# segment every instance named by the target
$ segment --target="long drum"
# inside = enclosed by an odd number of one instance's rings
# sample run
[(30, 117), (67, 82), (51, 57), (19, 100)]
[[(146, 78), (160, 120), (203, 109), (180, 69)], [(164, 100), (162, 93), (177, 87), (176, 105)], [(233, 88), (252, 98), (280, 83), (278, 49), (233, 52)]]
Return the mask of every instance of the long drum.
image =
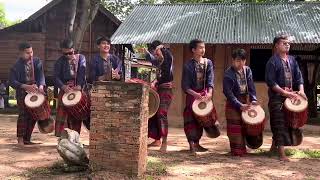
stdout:
[(24, 101), (28, 111), (31, 115), (31, 117), (35, 120), (44, 120), (49, 118), (50, 114), (50, 108), (48, 102), (46, 98), (43, 94), (37, 93), (28, 93), (25, 97)]
[(264, 129), (265, 117), (265, 113), (261, 106), (259, 105), (253, 105), (246, 111), (242, 111), (241, 115), (242, 119), (245, 124), (246, 128), (245, 127), (247, 135), (252, 136), (258, 136), (262, 133)]
[(90, 114), (90, 102), (87, 95), (83, 92), (79, 90), (73, 90), (65, 94), (62, 96), (62, 102), (68, 113), (76, 119), (80, 121), (86, 119)]
[[(148, 105), (149, 109), (149, 118), (153, 117), (157, 112), (159, 108), (160, 104), (160, 99), (159, 95), (156, 90), (150, 87), (149, 92), (149, 101)], [(150, 86), (150, 84), (140, 79), (134, 78), (126, 81), (126, 82), (135, 83), (139, 83), (144, 84)]]
[(204, 127), (206, 133), (209, 138), (215, 138), (219, 136), (220, 136), (220, 132), (218, 128), (215, 124), (217, 119), (217, 115), (216, 110), (212, 101), (212, 100), (205, 101), (203, 100), (197, 99), (193, 102), (192, 106), (192, 110), (195, 118), (202, 127)]
[(31, 116), (32, 120), (37, 120), (38, 127), (41, 133), (51, 133), (54, 129), (54, 122), (52, 118), (50, 117), (51, 111), (48, 100), (47, 100), (46, 96), (40, 93), (28, 93), (25, 97), (24, 102), (27, 110)]
[(284, 103), (284, 107), (283, 110), (285, 114), (286, 121), (288, 126), (296, 129), (301, 127), (307, 122), (308, 116), (308, 101), (300, 95), (298, 95), (298, 98), (294, 100), (289, 98), (286, 99)]
[(215, 120), (217, 120), (213, 117), (212, 116), (212, 112), (214, 108), (213, 102), (211, 100), (209, 101), (205, 101), (197, 99), (193, 102), (192, 107), (192, 109), (195, 117), (198, 121), (200, 125), (201, 125), (204, 127), (210, 127), (214, 125), (215, 125)]

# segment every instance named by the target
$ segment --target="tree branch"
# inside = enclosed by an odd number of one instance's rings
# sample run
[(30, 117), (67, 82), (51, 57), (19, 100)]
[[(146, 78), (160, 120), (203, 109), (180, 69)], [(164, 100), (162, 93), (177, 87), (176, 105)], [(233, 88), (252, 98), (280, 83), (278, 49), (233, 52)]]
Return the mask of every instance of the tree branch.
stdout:
[(75, 30), (73, 38), (74, 40), (76, 49), (79, 50), (81, 49), (82, 40), (84, 36), (84, 34), (88, 26), (92, 21), (96, 15), (97, 12), (100, 4), (99, 5), (99, 1), (95, 0), (91, 3), (91, 1), (89, 0), (78, 0), (81, 2), (81, 6), (79, 8), (79, 19), (76, 30)]
[(69, 3), (70, 1), (69, 7), (71, 8), (70, 13), (68, 17), (67, 24), (67, 31), (68, 29), (67, 36), (68, 38), (72, 38), (72, 33), (73, 35), (75, 21), (77, 10), (77, 0), (70, 0)]

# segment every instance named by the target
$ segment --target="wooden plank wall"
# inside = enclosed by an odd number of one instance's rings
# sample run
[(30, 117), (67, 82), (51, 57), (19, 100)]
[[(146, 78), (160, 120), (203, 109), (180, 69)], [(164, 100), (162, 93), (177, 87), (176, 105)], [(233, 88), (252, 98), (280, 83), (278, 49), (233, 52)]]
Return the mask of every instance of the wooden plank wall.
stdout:
[(45, 34), (41, 33), (11, 33), (5, 32), (7, 33), (0, 33), (0, 80), (8, 80), (9, 69), (11, 68), (11, 67), (16, 61), (19, 56), (18, 45), (22, 42), (28, 42), (32, 45), (35, 57), (40, 57), (43, 61), (45, 57)]

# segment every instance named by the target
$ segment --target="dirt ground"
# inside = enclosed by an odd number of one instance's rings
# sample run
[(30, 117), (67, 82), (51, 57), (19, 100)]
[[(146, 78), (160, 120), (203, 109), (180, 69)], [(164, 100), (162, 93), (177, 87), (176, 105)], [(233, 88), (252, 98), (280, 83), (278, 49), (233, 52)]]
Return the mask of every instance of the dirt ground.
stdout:
[[(162, 154), (155, 148), (150, 149), (148, 153), (148, 168), (145, 179), (195, 179), (199, 180), (204, 179), (276, 179), (320, 179), (320, 159), (300, 156), (299, 155), (291, 157), (291, 162), (285, 163), (279, 161), (276, 156), (272, 156), (266, 152), (270, 146), (271, 139), (270, 133), (266, 133), (263, 146), (258, 150), (249, 150), (252, 152), (248, 156), (240, 158), (230, 157), (228, 139), (224, 131), (218, 139), (210, 139), (204, 136), (200, 143), (205, 147), (209, 148), (209, 152), (201, 153), (196, 156), (188, 154), (188, 146), (183, 129), (169, 129), (168, 150), (167, 154)], [(0, 115), (0, 179), (88, 179), (88, 177), (95, 179), (120, 179), (124, 177), (120, 176), (99, 176), (99, 174), (89, 177), (88, 172), (66, 173), (61, 170), (63, 166), (62, 160), (56, 150), (57, 138), (52, 135), (40, 134), (36, 127), (33, 134), (33, 141), (40, 144), (20, 148), (16, 144), (16, 115)], [(305, 134), (303, 143), (294, 149), (307, 150), (320, 149), (320, 132), (317, 134)], [(83, 144), (88, 145), (88, 131), (82, 129), (81, 140)]]

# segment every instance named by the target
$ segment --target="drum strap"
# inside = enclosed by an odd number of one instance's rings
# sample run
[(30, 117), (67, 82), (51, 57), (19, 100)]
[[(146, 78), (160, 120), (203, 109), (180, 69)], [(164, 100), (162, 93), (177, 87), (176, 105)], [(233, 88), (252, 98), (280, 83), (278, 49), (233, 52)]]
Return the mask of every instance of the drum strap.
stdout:
[(74, 83), (76, 87), (77, 85), (77, 79), (78, 69), (80, 61), (80, 60), (79, 56), (80, 58), (79, 54), (76, 54), (75, 57), (76, 57), (75, 70), (75, 83)]
[(35, 73), (34, 68), (35, 70), (34, 66), (34, 62), (32, 57), (31, 61), (31, 65), (32, 77), (32, 81), (35, 82)]
[(204, 84), (203, 88), (205, 89), (203, 89), (205, 92), (206, 88), (206, 81), (207, 67), (208, 59), (206, 58), (204, 58)]
[(248, 82), (247, 76), (247, 72), (246, 72), (248, 68), (246, 67), (248, 66), (244, 66), (243, 68), (244, 72), (244, 76), (246, 81), (245, 80), (246, 84), (246, 89), (248, 95), (249, 93), (248, 84), (247, 80)]

